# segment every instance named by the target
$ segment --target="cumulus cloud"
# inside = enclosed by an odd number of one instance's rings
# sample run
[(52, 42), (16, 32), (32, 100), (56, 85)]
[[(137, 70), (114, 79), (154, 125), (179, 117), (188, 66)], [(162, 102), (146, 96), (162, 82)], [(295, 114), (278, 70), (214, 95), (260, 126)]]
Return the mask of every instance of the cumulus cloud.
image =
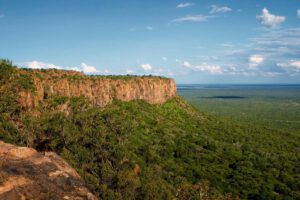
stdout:
[(178, 23), (183, 22), (202, 22), (207, 21), (208, 17), (209, 16), (197, 15), (190, 15), (188, 16), (177, 18), (171, 21), (174, 22), (180, 22)]
[(297, 17), (300, 18), (300, 9), (298, 9), (297, 12)]
[(105, 69), (101, 71), (97, 70), (96, 67), (89, 65), (85, 63), (81, 63), (80, 67), (72, 66), (71, 67), (59, 66), (54, 64), (38, 61), (34, 60), (34, 61), (18, 63), (16, 63), (17, 66), (26, 68), (39, 69), (53, 69), (70, 70), (83, 72), (87, 74), (100, 73), (108, 74), (109, 72), (109, 70)]
[(154, 28), (150, 26), (146, 26), (145, 29), (149, 31), (152, 31), (153, 29)]
[(261, 24), (269, 28), (275, 28), (279, 26), (280, 24), (286, 20), (286, 17), (284, 16), (277, 16), (273, 14), (271, 14), (265, 7), (262, 11), (261, 15), (255, 17), (261, 22)]
[(188, 68), (192, 66), (191, 65), (188, 61), (184, 61), (183, 64), (183, 66)]
[(232, 10), (231, 8), (226, 6), (222, 6), (212, 5), (211, 8), (210, 12), (211, 14), (218, 13), (224, 13), (232, 11)]
[(261, 64), (264, 60), (264, 57), (260, 55), (251, 55), (249, 58), (249, 66), (252, 68), (254, 68)]
[(48, 63), (38, 61), (34, 60), (35, 61), (25, 62), (20, 64), (21, 67), (26, 67), (34, 69), (63, 69), (63, 67)]
[(88, 74), (93, 73), (97, 73), (98, 71), (94, 66), (88, 65), (85, 63), (81, 63), (81, 66), (83, 70), (83, 72)]
[(296, 61), (291, 61), (290, 65), (293, 67), (300, 69), (300, 60), (294, 60)]
[(291, 67), (298, 69), (300, 69), (300, 60), (291, 60), (291, 61), (283, 63), (281, 62), (282, 63), (277, 63), (277, 66), (284, 68)]
[(184, 61), (183, 64), (184, 67), (191, 69), (194, 71), (207, 72), (211, 74), (222, 74), (223, 72), (223, 70), (221, 66), (219, 65), (204, 63), (199, 64), (201, 65), (193, 65), (189, 62), (188, 61)]
[(141, 66), (140, 67), (144, 69), (146, 71), (151, 71), (152, 70), (152, 66), (149, 64), (141, 64)]
[(181, 3), (176, 6), (176, 8), (183, 8), (190, 7), (194, 5), (193, 3), (187, 3), (189, 2), (185, 3)]

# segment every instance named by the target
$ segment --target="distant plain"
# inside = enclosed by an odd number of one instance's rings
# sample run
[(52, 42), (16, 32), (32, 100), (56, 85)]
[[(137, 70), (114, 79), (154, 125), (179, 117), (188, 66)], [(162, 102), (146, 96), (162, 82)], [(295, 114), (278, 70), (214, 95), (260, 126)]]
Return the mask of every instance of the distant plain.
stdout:
[(291, 133), (300, 133), (300, 85), (197, 85), (199, 84), (188, 85), (183, 84), (181, 85), (177, 85), (179, 95), (185, 99), (198, 109), (212, 115), (218, 116), (224, 119), (234, 120), (235, 121), (252, 125), (265, 127)]

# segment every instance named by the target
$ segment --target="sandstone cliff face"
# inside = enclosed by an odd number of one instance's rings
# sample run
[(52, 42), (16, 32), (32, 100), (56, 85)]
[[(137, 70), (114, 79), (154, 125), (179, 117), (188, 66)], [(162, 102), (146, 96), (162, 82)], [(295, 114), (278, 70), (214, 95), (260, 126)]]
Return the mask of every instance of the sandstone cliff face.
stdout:
[(39, 153), (33, 149), (24, 147), (19, 147), (5, 143), (0, 140), (0, 200), (40, 199), (47, 199), (92, 200), (98, 200), (86, 187), (84, 182), (74, 169), (70, 167), (67, 163), (56, 154), (51, 152)]
[(33, 109), (35, 107), (46, 98), (52, 95), (58, 95), (70, 97), (75, 96), (80, 96), (82, 95), (86, 97), (95, 105), (100, 106), (104, 106), (111, 103), (115, 99), (123, 101), (127, 101), (140, 99), (152, 104), (158, 104), (163, 103), (176, 95), (176, 86), (174, 80), (165, 78), (146, 76), (148, 77), (126, 77), (126, 76), (117, 78), (113, 77), (96, 77), (86, 76), (80, 73), (72, 72), (59, 71), (54, 74), (52, 73), (35, 75), (34, 78), (34, 84), (36, 88), (35, 93), (26, 92), (22, 92), (21, 91), (19, 101), (22, 106)]

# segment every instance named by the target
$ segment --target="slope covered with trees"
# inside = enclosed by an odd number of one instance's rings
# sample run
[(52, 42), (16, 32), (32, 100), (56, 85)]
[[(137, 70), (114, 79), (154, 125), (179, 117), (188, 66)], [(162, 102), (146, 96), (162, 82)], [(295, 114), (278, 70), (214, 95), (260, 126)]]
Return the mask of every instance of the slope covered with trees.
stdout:
[(20, 145), (29, 146), (41, 151), (55, 151), (73, 166), (88, 184), (91, 190), (100, 197), (105, 199), (233, 199), (238, 197), (242, 199), (300, 199), (299, 187), (300, 161), (299, 151), (300, 137), (288, 133), (238, 124), (222, 120), (199, 111), (191, 106), (179, 97), (175, 97), (160, 105), (152, 105), (140, 100), (125, 102), (115, 100), (112, 104), (105, 107), (95, 107), (84, 97), (50, 96), (36, 108), (35, 114), (22, 110), (18, 104), (15, 95), (20, 90), (35, 91), (30, 76), (23, 77), (8, 61), (0, 61), (0, 140)]

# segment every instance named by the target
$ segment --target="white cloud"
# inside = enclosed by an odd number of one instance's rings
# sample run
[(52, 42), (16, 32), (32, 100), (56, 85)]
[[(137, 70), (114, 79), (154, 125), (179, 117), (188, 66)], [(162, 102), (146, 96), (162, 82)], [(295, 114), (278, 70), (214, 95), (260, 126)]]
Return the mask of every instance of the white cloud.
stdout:
[(154, 28), (150, 26), (146, 26), (145, 29), (149, 31), (152, 31), (153, 29)]
[(180, 17), (182, 18), (177, 18), (171, 21), (174, 22), (202, 22), (207, 21), (208, 16), (198, 15), (188, 15), (190, 16)]
[(218, 13), (224, 13), (232, 11), (232, 9), (226, 6), (219, 6), (221, 7), (214, 5), (212, 5), (211, 8), (210, 12), (211, 14)]
[(160, 58), (164, 61), (165, 61), (169, 60), (165, 57)]
[(107, 69), (101, 70), (101, 71), (96, 69), (96, 67), (89, 65), (85, 63), (81, 63), (81, 66), (79, 67), (73, 66), (69, 67), (59, 66), (54, 64), (48, 63), (43, 62), (34, 60), (34, 61), (20, 63), (16, 63), (17, 66), (26, 68), (39, 69), (53, 69), (70, 70), (77, 71), (86, 73), (87, 74), (98, 73), (107, 74), (111, 72)]
[(260, 55), (251, 55), (249, 58), (249, 67), (254, 68), (261, 64), (264, 60), (264, 57)]
[(300, 9), (298, 9), (297, 12), (297, 17), (300, 18)]
[(188, 61), (184, 61), (183, 64), (183, 66), (188, 68), (192, 66), (191, 65)]
[(273, 14), (269, 13), (269, 12), (265, 7), (262, 11), (261, 15), (255, 17), (262, 23), (260, 24), (264, 25), (269, 28), (275, 28), (281, 24), (281, 23), (285, 21), (286, 17), (284, 16), (277, 16)]
[(291, 66), (296, 68), (300, 69), (300, 60), (294, 60), (296, 61), (291, 61), (290, 64)]
[(292, 60), (292, 61), (285, 63), (277, 63), (277, 66), (285, 68), (290, 67), (291, 67), (295, 68), (300, 69), (300, 60)]
[(149, 71), (152, 70), (152, 66), (149, 64), (141, 64), (141, 66), (140, 67), (144, 69), (145, 71)]
[(38, 61), (34, 60), (36, 61), (32, 61), (23, 63), (20, 64), (21, 67), (26, 67), (34, 69), (63, 69), (63, 67), (48, 63)]
[(183, 64), (184, 67), (191, 69), (194, 71), (208, 72), (212, 74), (222, 74), (223, 72), (223, 70), (221, 66), (219, 65), (210, 64), (206, 63), (202, 63), (199, 65), (193, 65), (188, 62), (189, 61), (184, 61)]
[(96, 73), (99, 71), (93, 66), (88, 65), (85, 63), (81, 63), (81, 67), (83, 68), (83, 72), (88, 74), (91, 73)]
[(194, 5), (193, 3), (181, 3), (177, 5), (176, 8), (183, 8), (190, 7)]
[(224, 47), (230, 48), (234, 46), (233, 45), (229, 43), (225, 43), (221, 45)]
[(294, 72), (300, 72), (300, 60), (291, 60), (291, 61), (283, 63), (277, 63), (277, 66), (282, 68), (290, 72), (292, 72), (290, 71), (291, 69), (293, 73)]
[(133, 74), (135, 72), (133, 70), (129, 69), (127, 69), (126, 72), (128, 74)]

